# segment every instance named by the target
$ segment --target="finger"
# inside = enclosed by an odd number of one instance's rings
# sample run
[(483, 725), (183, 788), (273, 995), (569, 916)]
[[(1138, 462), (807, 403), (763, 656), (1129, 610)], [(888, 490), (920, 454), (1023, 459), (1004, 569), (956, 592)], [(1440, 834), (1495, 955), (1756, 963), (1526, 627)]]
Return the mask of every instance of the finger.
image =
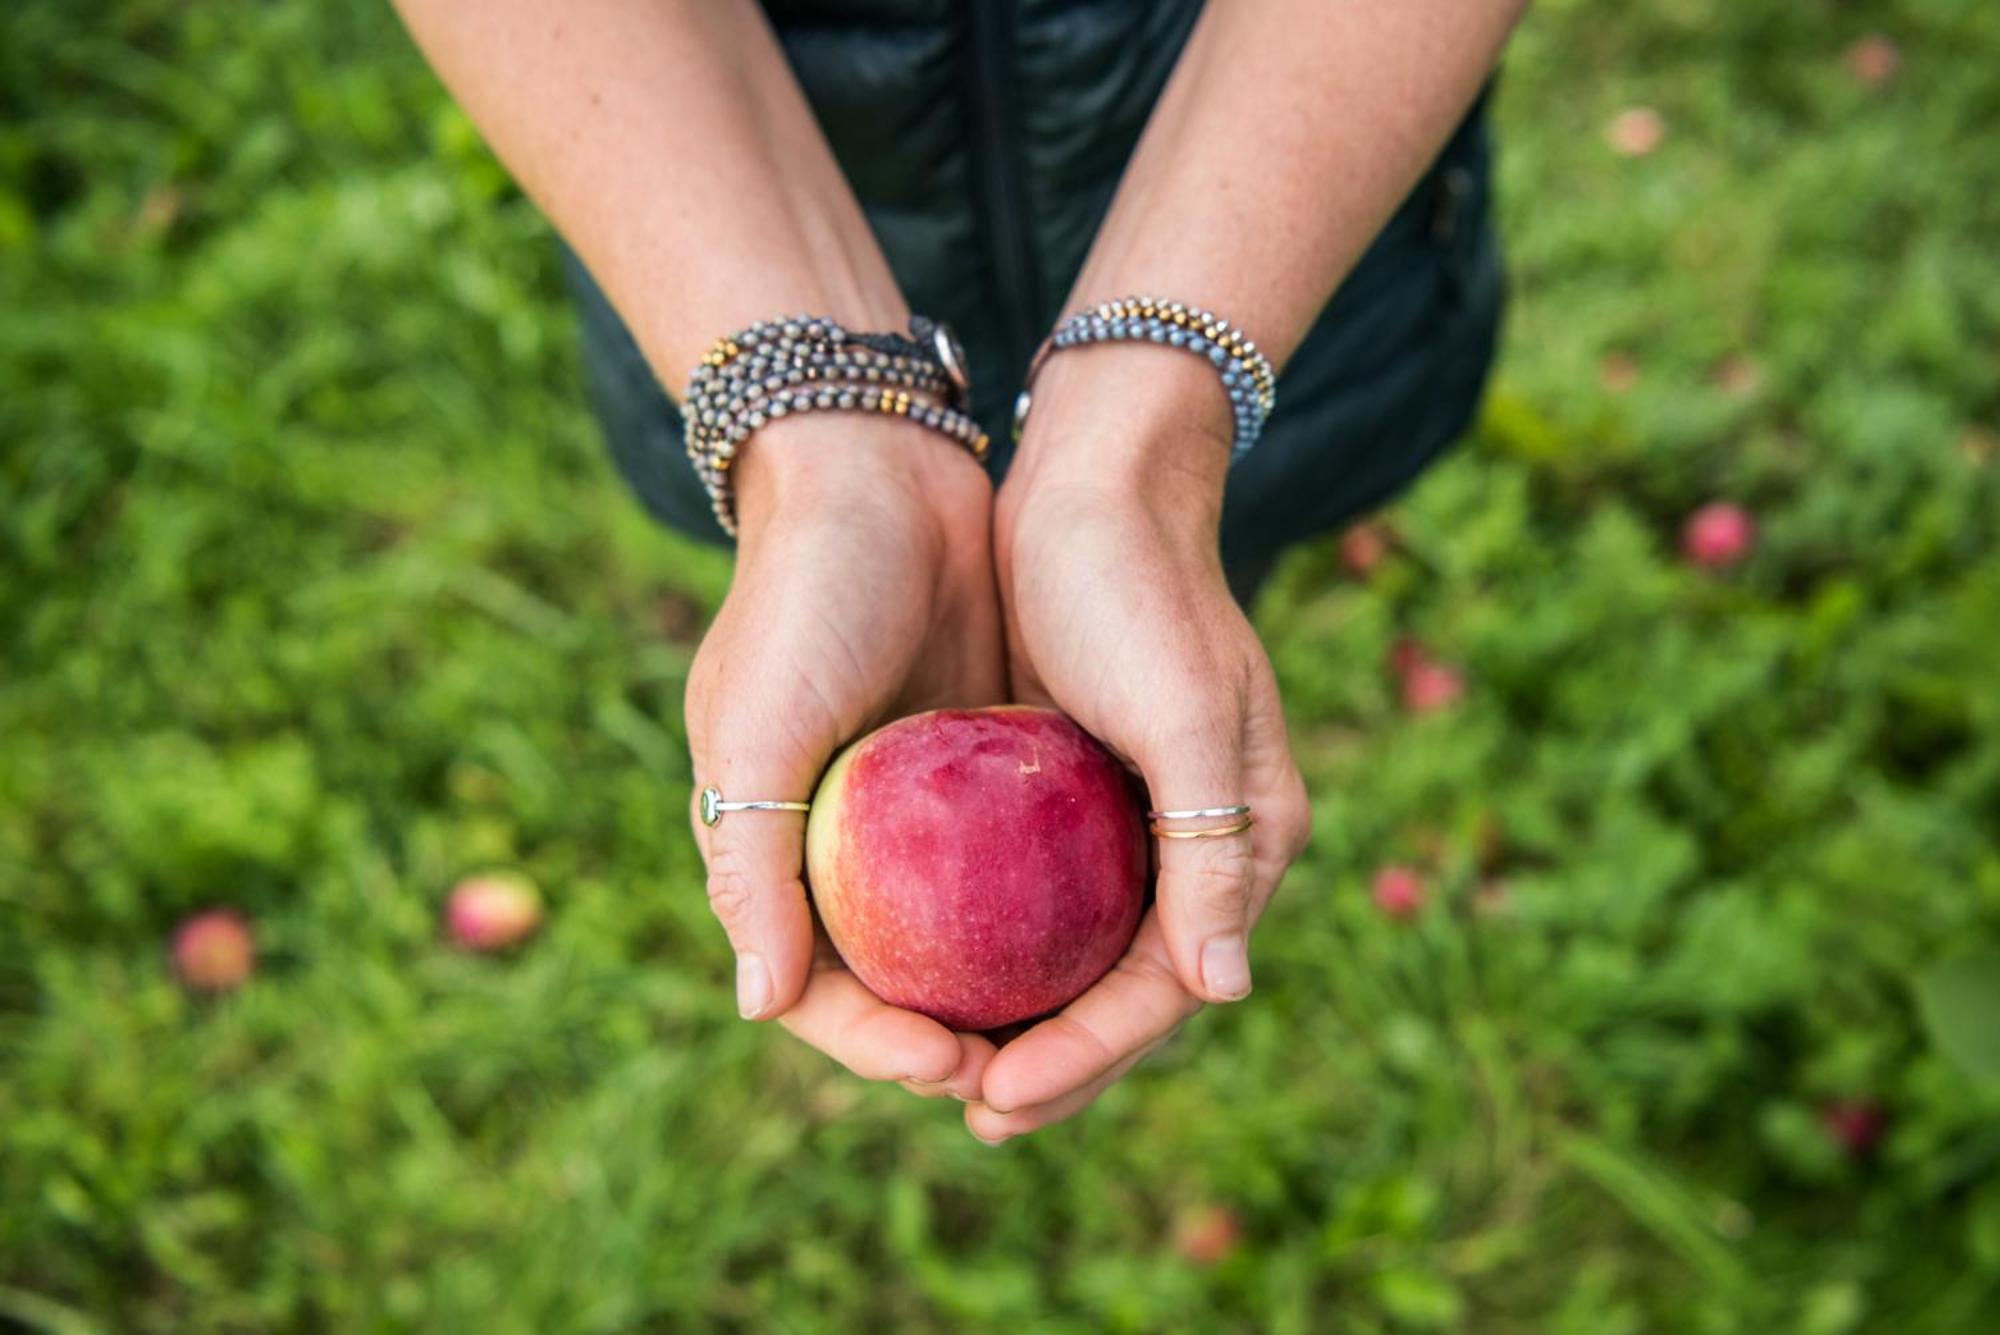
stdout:
[(1201, 1007), (1202, 1001), (1186, 992), (1166, 956), (1157, 912), (1149, 912), (1133, 945), (1112, 971), (1057, 1015), (1037, 1025), (1000, 1049), (984, 1069), (982, 1103), (999, 1114), (1047, 1103), (1082, 1088), (1170, 1034)]
[[(1156, 838), (1158, 864), (1157, 901), (1168, 955), (1186, 990), (1209, 1002), (1241, 1000), (1251, 989), (1248, 934), (1254, 878), (1253, 829), (1209, 838)], [(1160, 810), (1191, 810), (1233, 806), (1250, 801), (1244, 790), (1241, 709), (1236, 705), (1208, 717), (1193, 717), (1159, 731), (1135, 756), (1145, 780), (1152, 808)], [(1218, 822), (1167, 822), (1170, 830), (1198, 829)]]
[(1014, 1137), (1059, 1123), (1085, 1110), (1104, 1092), (1119, 1081), (1158, 1046), (1157, 1042), (1132, 1054), (1086, 1085), (1045, 1103), (1007, 1113), (997, 1112), (987, 1104), (971, 1102), (965, 1112), (966, 1127), (975, 1137), (989, 1144), (999, 1144)]
[[(843, 967), (836, 964), (814, 968), (799, 1001), (780, 1016), (785, 1029), (864, 1079), (906, 1082), (948, 1093), (946, 1086), (961, 1081), (968, 1057), (959, 1035), (928, 1017), (892, 1006), (880, 1000)], [(985, 1064), (978, 1058), (973, 1077)]]
[(979, 1034), (961, 1033), (957, 1035), (960, 1045), (959, 1066), (942, 1082), (903, 1081), (904, 1087), (921, 1098), (951, 1097), (963, 1102), (974, 1102), (980, 1097), (984, 1070), (996, 1051), (992, 1042)]
[(746, 1019), (769, 1019), (793, 1005), (805, 986), (813, 955), (814, 932), (803, 879), (805, 813), (785, 811), (723, 812), (712, 827), (700, 818), (701, 789), (713, 785), (726, 800), (808, 800), (838, 736), (833, 727), (797, 726), (806, 711), (799, 703), (760, 691), (754, 683), (739, 680), (726, 691), (706, 694), (709, 713), (695, 733), (695, 833), (706, 863), (708, 900), (736, 952), (738, 1009)]
[(1274, 673), (1264, 665), (1253, 683), (1246, 712), (1244, 760), (1245, 800), (1252, 805), (1256, 821), (1250, 832), (1253, 862), (1250, 920), (1253, 924), (1261, 915), (1289, 865), (1306, 849), (1311, 833), (1311, 807), (1304, 781), (1292, 757)]

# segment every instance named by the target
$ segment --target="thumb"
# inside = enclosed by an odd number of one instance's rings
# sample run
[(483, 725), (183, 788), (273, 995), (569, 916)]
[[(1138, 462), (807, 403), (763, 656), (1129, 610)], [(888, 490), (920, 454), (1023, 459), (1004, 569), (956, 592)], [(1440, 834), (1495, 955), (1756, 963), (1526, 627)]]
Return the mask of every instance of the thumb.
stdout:
[[(1210, 1002), (1238, 1001), (1251, 989), (1248, 944), (1255, 864), (1249, 829), (1213, 837), (1156, 839), (1159, 871), (1157, 901), (1165, 941), (1177, 975), (1189, 992)], [(1240, 718), (1226, 716), (1175, 731), (1173, 738), (1136, 756), (1155, 811), (1182, 811), (1229, 807), (1244, 804)], [(1162, 822), (1169, 832), (1224, 829), (1242, 818), (1225, 816)]]
[(739, 728), (740, 713), (719, 721), (704, 746), (695, 747), (695, 832), (706, 863), (708, 899), (736, 954), (738, 1009), (745, 1019), (771, 1019), (796, 1003), (807, 982), (814, 948), (814, 929), (803, 880), (805, 813), (801, 811), (704, 811), (704, 789), (713, 788), (723, 801), (809, 801), (824, 758), (803, 756), (784, 744), (774, 746), (755, 729)]

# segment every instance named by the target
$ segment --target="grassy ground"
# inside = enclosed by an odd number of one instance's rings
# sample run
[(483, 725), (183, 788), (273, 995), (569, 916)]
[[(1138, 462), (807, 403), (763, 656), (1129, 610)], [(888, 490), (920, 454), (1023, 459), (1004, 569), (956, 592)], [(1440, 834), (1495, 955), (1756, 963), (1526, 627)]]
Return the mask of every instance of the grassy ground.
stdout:
[[(698, 893), (677, 702), (692, 646), (727, 568), (645, 527), (599, 457), (546, 236), (375, 6), (15, 2), (0, 17), (0, 1319), (38, 1328), (1341, 1330), (1980, 1330), (2000, 1311), (2000, 1096), (1991, 1080), (2000, 936), (2000, 464), (2000, 61), (2000, 11), (1985, 2), (1541, 4), (1517, 45), (1503, 93), (1506, 205), (1519, 296), (1499, 385), (1479, 436), (1394, 509), (1395, 550), (1366, 584), (1341, 574), (1330, 544), (1297, 555), (1260, 610), (1317, 802), (1319, 836), (1258, 938), (1259, 996), (1202, 1020), (1077, 1125), (990, 1151), (945, 1108), (862, 1086), (780, 1035), (732, 1019), (725, 950)], [(544, 934), (509, 958), (443, 949), (437, 908), (457, 873), (499, 860), (529, 868), (552, 901)], [(264, 957), (248, 988), (204, 1002), (174, 984), (163, 942), (183, 914), (220, 902), (254, 918)], [(1719, 495), (1758, 514), (1755, 556), (1720, 577), (1676, 560), (1681, 517)], [(1467, 673), (1462, 704), (1418, 719), (1400, 709), (1383, 656), (1406, 633)], [(1431, 901), (1408, 923), (1372, 908), (1367, 878), (1389, 861), (1421, 868)], [(1664, 117), (1656, 151), (1621, 157), (1602, 127), (1638, 103)], [(1901, 69), (1872, 87), (1842, 54), (1870, 30), (1896, 40)], [(1826, 1126), (1834, 1106), (1881, 1112), (1880, 1142), (1852, 1152)]]

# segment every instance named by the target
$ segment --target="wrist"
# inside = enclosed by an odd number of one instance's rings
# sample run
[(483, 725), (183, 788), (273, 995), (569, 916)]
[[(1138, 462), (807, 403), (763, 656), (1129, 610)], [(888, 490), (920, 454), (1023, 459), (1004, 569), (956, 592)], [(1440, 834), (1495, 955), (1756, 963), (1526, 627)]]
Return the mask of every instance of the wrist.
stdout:
[(1123, 343), (1070, 348), (1046, 359), (1032, 387), (1032, 408), (1010, 472), (1007, 491), (1019, 495), (1050, 489), (1099, 493), (1107, 504), (1137, 504), (1212, 540), (1219, 520), (1222, 493), (1233, 451), (1232, 416), (1228, 397), (1211, 365), (1176, 348)]
[(967, 495), (991, 491), (983, 470), (959, 444), (907, 419), (840, 413), (795, 415), (762, 427), (733, 462), (731, 481), (743, 546), (753, 545), (772, 528), (840, 514), (877, 525), (935, 521), (965, 504)]

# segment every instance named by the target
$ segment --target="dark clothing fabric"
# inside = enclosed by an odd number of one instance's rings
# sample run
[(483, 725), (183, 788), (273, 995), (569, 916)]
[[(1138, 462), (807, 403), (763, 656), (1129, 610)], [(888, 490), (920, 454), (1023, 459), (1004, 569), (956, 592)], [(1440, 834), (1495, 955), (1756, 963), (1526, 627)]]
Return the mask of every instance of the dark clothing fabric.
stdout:
[[(913, 309), (950, 322), (965, 344), (974, 379), (974, 411), (993, 438), (996, 478), (1012, 456), (1008, 416), (1030, 353), (1056, 320), (1121, 174), (1201, 7), (1196, 0), (767, 0), (766, 7), (804, 89)], [(1277, 409), (1256, 447), (1232, 467), (1225, 503), (1223, 555), (1234, 566), (1266, 564), (1289, 543), (1335, 527), (1387, 499), (1460, 433), (1472, 414), (1493, 355), (1502, 299), (1501, 264), (1489, 209), (1490, 153), (1482, 98), (1329, 304), (1281, 376)], [(685, 456), (677, 412), (607, 302), (573, 258), (592, 396), (619, 466), (657, 517), (693, 535), (724, 541)]]

